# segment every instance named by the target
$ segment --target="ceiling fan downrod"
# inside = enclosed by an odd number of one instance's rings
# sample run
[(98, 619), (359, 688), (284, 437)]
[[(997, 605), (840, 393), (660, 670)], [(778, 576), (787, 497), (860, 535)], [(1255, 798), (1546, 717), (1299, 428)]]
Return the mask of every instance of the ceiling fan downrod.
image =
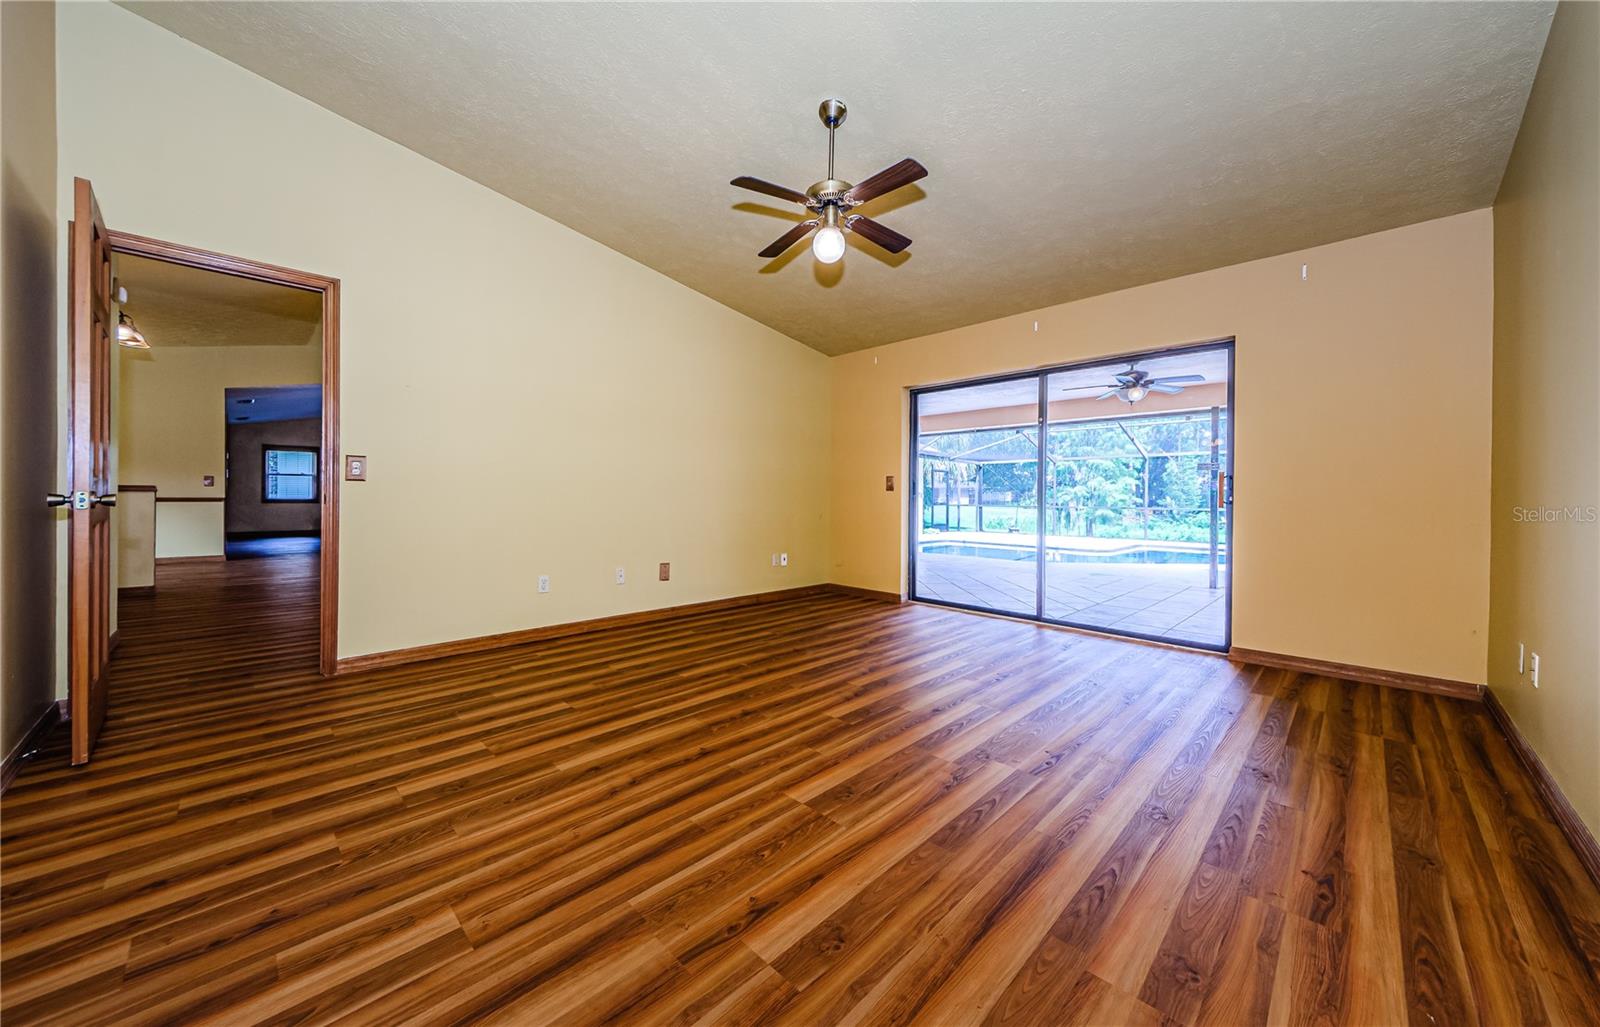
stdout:
[(843, 101), (836, 98), (830, 98), (821, 102), (818, 111), (819, 117), (828, 129), (828, 156), (827, 179), (834, 180), (835, 152), (835, 134), (837, 127), (843, 123), (847, 115), (847, 107)]

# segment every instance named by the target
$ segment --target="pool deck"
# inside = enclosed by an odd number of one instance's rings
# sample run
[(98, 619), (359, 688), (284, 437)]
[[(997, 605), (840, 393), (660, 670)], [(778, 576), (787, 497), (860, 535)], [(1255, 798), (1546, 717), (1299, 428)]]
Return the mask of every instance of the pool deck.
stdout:
[[(1135, 633), (1175, 641), (1219, 646), (1225, 642), (1225, 570), (1219, 573), (1219, 588), (1210, 589), (1208, 564), (1141, 564), (1137, 563), (1047, 562), (1045, 617), (1094, 628)], [(916, 578), (916, 597), (1031, 615), (1035, 610), (1036, 561), (921, 553)], [(991, 532), (926, 532), (919, 541), (971, 545), (1026, 545), (1026, 536)], [(1071, 545), (1054, 546), (1048, 538), (1049, 548), (1071, 551), (1112, 553), (1146, 546), (1141, 540), (1070, 538)], [(1190, 543), (1155, 543), (1162, 548), (1206, 551), (1207, 546)], [(1115, 543), (1087, 551), (1083, 543)]]

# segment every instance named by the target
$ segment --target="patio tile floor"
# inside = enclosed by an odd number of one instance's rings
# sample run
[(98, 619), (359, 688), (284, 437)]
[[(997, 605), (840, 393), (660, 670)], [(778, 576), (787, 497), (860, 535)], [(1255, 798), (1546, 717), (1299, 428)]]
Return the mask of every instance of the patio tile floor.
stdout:
[[(1121, 630), (1177, 641), (1219, 646), (1225, 642), (1225, 588), (1210, 589), (1206, 564), (1152, 564), (1065, 562), (1047, 564), (1045, 615), (1050, 619), (1114, 631)], [(916, 576), (916, 597), (1033, 615), (1036, 582), (1035, 561), (932, 553), (921, 553)]]

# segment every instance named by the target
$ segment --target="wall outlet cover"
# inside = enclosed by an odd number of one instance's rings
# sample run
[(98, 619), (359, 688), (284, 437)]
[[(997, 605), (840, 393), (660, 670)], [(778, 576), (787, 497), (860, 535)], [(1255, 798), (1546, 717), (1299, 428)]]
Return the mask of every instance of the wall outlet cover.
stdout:
[(666, 562), (659, 563), (659, 581), (670, 581), (670, 563)]
[(539, 575), (537, 582), (538, 592), (542, 594), (550, 592), (550, 577), (547, 575)]

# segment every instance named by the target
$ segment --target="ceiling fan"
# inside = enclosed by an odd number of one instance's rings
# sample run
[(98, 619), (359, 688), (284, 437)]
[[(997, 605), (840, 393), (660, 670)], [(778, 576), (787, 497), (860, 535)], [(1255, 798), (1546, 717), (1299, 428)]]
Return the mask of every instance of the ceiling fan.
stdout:
[(1187, 385), (1204, 382), (1205, 376), (1197, 374), (1157, 377), (1131, 366), (1128, 370), (1114, 375), (1115, 384), (1084, 386), (1083, 389), (1102, 388), (1106, 390), (1095, 399), (1101, 400), (1115, 396), (1131, 405), (1145, 398), (1151, 391), (1172, 395), (1180, 394)]
[(848, 213), (852, 208), (925, 177), (928, 171), (917, 160), (906, 158), (856, 184), (834, 178), (834, 148), (835, 132), (845, 119), (848, 110), (842, 100), (828, 98), (819, 105), (818, 115), (828, 130), (828, 173), (825, 179), (815, 183), (803, 192), (747, 176), (733, 178), (731, 185), (800, 204), (819, 216), (801, 222), (758, 253), (762, 258), (776, 258), (816, 228), (811, 251), (820, 262), (830, 264), (842, 259), (846, 246), (844, 232), (852, 232), (892, 253), (899, 253), (909, 246), (912, 240), (862, 215)]

